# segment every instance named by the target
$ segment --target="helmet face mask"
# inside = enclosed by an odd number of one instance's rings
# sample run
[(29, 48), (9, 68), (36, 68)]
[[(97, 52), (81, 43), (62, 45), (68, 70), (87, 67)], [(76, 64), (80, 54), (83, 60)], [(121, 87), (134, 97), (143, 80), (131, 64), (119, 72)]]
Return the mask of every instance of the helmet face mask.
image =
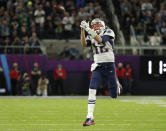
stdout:
[(97, 18), (93, 20), (92, 19), (91, 25), (91, 29), (92, 29), (98, 34), (99, 34), (105, 29), (105, 25), (104, 21), (101, 20)]

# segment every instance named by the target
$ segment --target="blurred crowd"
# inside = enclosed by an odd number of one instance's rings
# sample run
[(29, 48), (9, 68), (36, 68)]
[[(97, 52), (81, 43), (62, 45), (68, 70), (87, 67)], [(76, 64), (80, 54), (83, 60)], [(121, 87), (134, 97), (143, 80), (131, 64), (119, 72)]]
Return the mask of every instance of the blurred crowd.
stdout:
[(84, 19), (89, 20), (93, 19), (94, 17), (98, 17), (106, 20), (106, 16), (104, 14), (100, 4), (94, 0), (0, 0), (0, 46), (22, 46), (27, 47), (19, 50), (8, 48), (0, 48), (0, 53), (9, 53), (13, 54), (18, 53), (22, 54), (23, 53), (41, 53), (41, 50), (37, 49), (37, 50), (30, 48), (36, 47), (42, 45), (41, 39), (64, 39), (68, 40), (70, 38), (74, 38), (76, 39), (80, 37), (80, 21)]
[(116, 72), (117, 78), (122, 87), (122, 94), (131, 94), (133, 83), (133, 71), (131, 65), (128, 63), (124, 65), (121, 61), (120, 64), (119, 62), (116, 68)]
[[(11, 68), (9, 73), (10, 81), (11, 88), (9, 91), (6, 84), (7, 80), (4, 75), (3, 68), (0, 67), (0, 78), (1, 82), (0, 89), (0, 94), (2, 94), (5, 88), (7, 96), (8, 95), (12, 95), (17, 96), (15, 95), (31, 96), (29, 95), (36, 96), (59, 95), (66, 95), (64, 84), (64, 81), (67, 77), (67, 72), (63, 66), (62, 64), (57, 64), (57, 65), (54, 70), (46, 72), (43, 71), (40, 67), (38, 63), (39, 62), (35, 62), (34, 61), (33, 66), (29, 72), (24, 71), (20, 70), (19, 66), (17, 62), (14, 62)], [(131, 65), (127, 63), (125, 65), (121, 62), (117, 64), (116, 71), (117, 83), (120, 90), (121, 90), (121, 94), (130, 94), (132, 93), (133, 81), (133, 71)], [(102, 81), (98, 88), (98, 90), (97, 94), (100, 95), (109, 95), (110, 91), (109, 92), (108, 84), (106, 81)], [(87, 78), (91, 79), (92, 73), (91, 71), (87, 76)]]
[[(40, 69), (39, 65), (36, 61), (33, 65), (33, 68), (29, 71), (31, 72), (27, 72), (20, 70), (19, 66), (17, 62), (14, 62), (12, 66), (8, 75), (9, 75), (10, 79), (9, 84), (11, 85), (11, 89), (9, 90), (7, 87), (6, 83), (6, 79), (4, 75), (3, 68), (0, 67), (0, 74), (1, 86), (0, 84), (0, 93), (4, 93), (8, 95), (12, 95), (17, 96), (15, 95), (31, 96), (29, 95), (35, 96), (33, 95), (41, 96), (54, 95), (63, 95), (65, 94), (63, 85), (67, 75), (65, 70), (61, 64), (58, 64), (55, 68), (51, 75), (47, 77), (46, 73), (43, 72), (42, 69)], [(1, 92), (1, 91), (5, 91), (3, 92)]]
[[(115, 7), (119, 7), (116, 11), (119, 17), (119, 20), (126, 39), (128, 41), (130, 41), (130, 31), (130, 26), (132, 25), (134, 28), (136, 37), (139, 38), (139, 37), (143, 38), (143, 45), (150, 45), (155, 46), (162, 45), (166, 45), (166, 0), (116, 0), (118, 1), (113, 1), (115, 6)], [(118, 9), (120, 8), (121, 10)]]

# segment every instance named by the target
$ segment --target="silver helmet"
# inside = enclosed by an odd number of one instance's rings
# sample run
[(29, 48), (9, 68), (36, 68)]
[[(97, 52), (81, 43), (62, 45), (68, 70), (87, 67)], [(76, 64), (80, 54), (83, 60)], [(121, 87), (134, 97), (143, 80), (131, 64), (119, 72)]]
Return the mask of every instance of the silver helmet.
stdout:
[(92, 29), (97, 33), (102, 33), (100, 32), (104, 31), (105, 27), (105, 22), (98, 18), (96, 18), (92, 20), (91, 23), (91, 29)]

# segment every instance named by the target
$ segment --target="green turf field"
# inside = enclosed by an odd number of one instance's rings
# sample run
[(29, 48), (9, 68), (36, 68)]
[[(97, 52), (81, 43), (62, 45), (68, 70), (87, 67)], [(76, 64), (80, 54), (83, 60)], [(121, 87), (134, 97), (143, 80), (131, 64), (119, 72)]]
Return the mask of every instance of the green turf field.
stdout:
[(86, 117), (87, 105), (87, 99), (68, 99), (46, 98), (24, 98), (22, 97), (18, 98), (12, 97), (14, 98), (4, 98), (0, 97), (0, 131), (55, 131), (78, 131), (82, 130), (89, 131), (93, 130), (94, 131), (127, 131), (166, 131), (166, 97), (149, 98), (143, 97), (145, 98), (139, 97), (121, 97), (117, 100), (107, 99), (97, 99), (96, 107), (95, 112), (95, 120), (96, 124), (88, 127), (83, 127), (82, 124)]

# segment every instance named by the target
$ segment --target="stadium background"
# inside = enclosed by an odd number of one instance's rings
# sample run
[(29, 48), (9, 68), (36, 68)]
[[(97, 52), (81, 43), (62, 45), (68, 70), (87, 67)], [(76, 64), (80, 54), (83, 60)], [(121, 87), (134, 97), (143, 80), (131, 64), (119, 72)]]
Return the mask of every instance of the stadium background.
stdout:
[[(10, 82), (9, 73), (13, 63), (17, 61), (21, 75), (27, 71), (30, 77), (34, 61), (38, 62), (42, 72), (49, 79), (50, 83), (52, 82), (52, 71), (61, 63), (67, 72), (67, 77), (63, 84), (67, 95), (84, 95), (88, 93), (89, 76), (88, 78), (90, 66), (92, 62), (92, 57), (90, 53), (90, 49), (86, 49), (81, 46), (80, 39), (80, 21), (84, 19), (91, 20), (96, 17), (103, 19), (108, 27), (112, 28), (115, 32), (116, 36), (115, 44), (116, 64), (117, 66), (120, 61), (124, 64), (129, 63), (133, 70), (133, 81), (131, 93), (133, 95), (138, 95), (149, 94), (153, 95), (166, 94), (166, 73), (165, 69), (166, 59), (166, 45), (165, 38), (166, 34), (165, 29), (166, 11), (165, 7), (166, 3), (164, 0), (143, 0), (139, 1), (135, 0), (91, 0), (75, 0), (71, 1), (59, 0), (52, 1), (42, 0), (34, 0), (30, 1), (26, 0), (0, 0), (0, 49), (1, 57), (0, 65), (2, 68), (5, 79), (5, 83), (0, 88), (4, 88), (8, 91), (5, 93), (9, 96), (11, 87)], [(50, 85), (48, 89), (49, 95), (55, 95), (51, 93), (52, 85)], [(41, 11), (42, 15), (38, 17), (36, 16), (37, 12)], [(69, 54), (65, 54), (65, 50), (70, 50)], [(152, 61), (152, 68), (147, 62)], [(152, 69), (152, 74), (147, 72)], [(162, 61), (163, 65), (159, 65), (160, 61)], [(163, 73), (159, 73), (161, 69)]]
[[(0, 131), (84, 131), (138, 131), (166, 131), (166, 97), (164, 96), (166, 93), (166, 30), (166, 0), (0, 0), (0, 96), (0, 125)], [(96, 17), (103, 19), (110, 28), (114, 30), (116, 37), (114, 51), (116, 55), (116, 67), (121, 61), (123, 64), (130, 63), (132, 70), (133, 81), (130, 94), (123, 93), (116, 100), (112, 99), (108, 96), (104, 96), (98, 95), (95, 111), (95, 126), (83, 127), (82, 124), (85, 119), (87, 112), (87, 100), (89, 81), (90, 66), (93, 60), (89, 49), (81, 47), (80, 38), (80, 23), (82, 19), (91, 20)], [(33, 80), (31, 72), (36, 61), (39, 65), (39, 68), (44, 76), (48, 78), (50, 82), (48, 86), (48, 97), (32, 95), (23, 97), (21, 93), (14, 94), (18, 96), (12, 96), (11, 90), (12, 86), (9, 74), (12, 69), (14, 63), (18, 63), (18, 68), (21, 79), (26, 71), (30, 79), (30, 85)], [(68, 74), (64, 81), (65, 95), (59, 96), (53, 93), (52, 89), (54, 86), (53, 81), (53, 70), (61, 63)], [(18, 89), (22, 88), (22, 84), (19, 80)], [(36, 16), (39, 12), (43, 15)]]

